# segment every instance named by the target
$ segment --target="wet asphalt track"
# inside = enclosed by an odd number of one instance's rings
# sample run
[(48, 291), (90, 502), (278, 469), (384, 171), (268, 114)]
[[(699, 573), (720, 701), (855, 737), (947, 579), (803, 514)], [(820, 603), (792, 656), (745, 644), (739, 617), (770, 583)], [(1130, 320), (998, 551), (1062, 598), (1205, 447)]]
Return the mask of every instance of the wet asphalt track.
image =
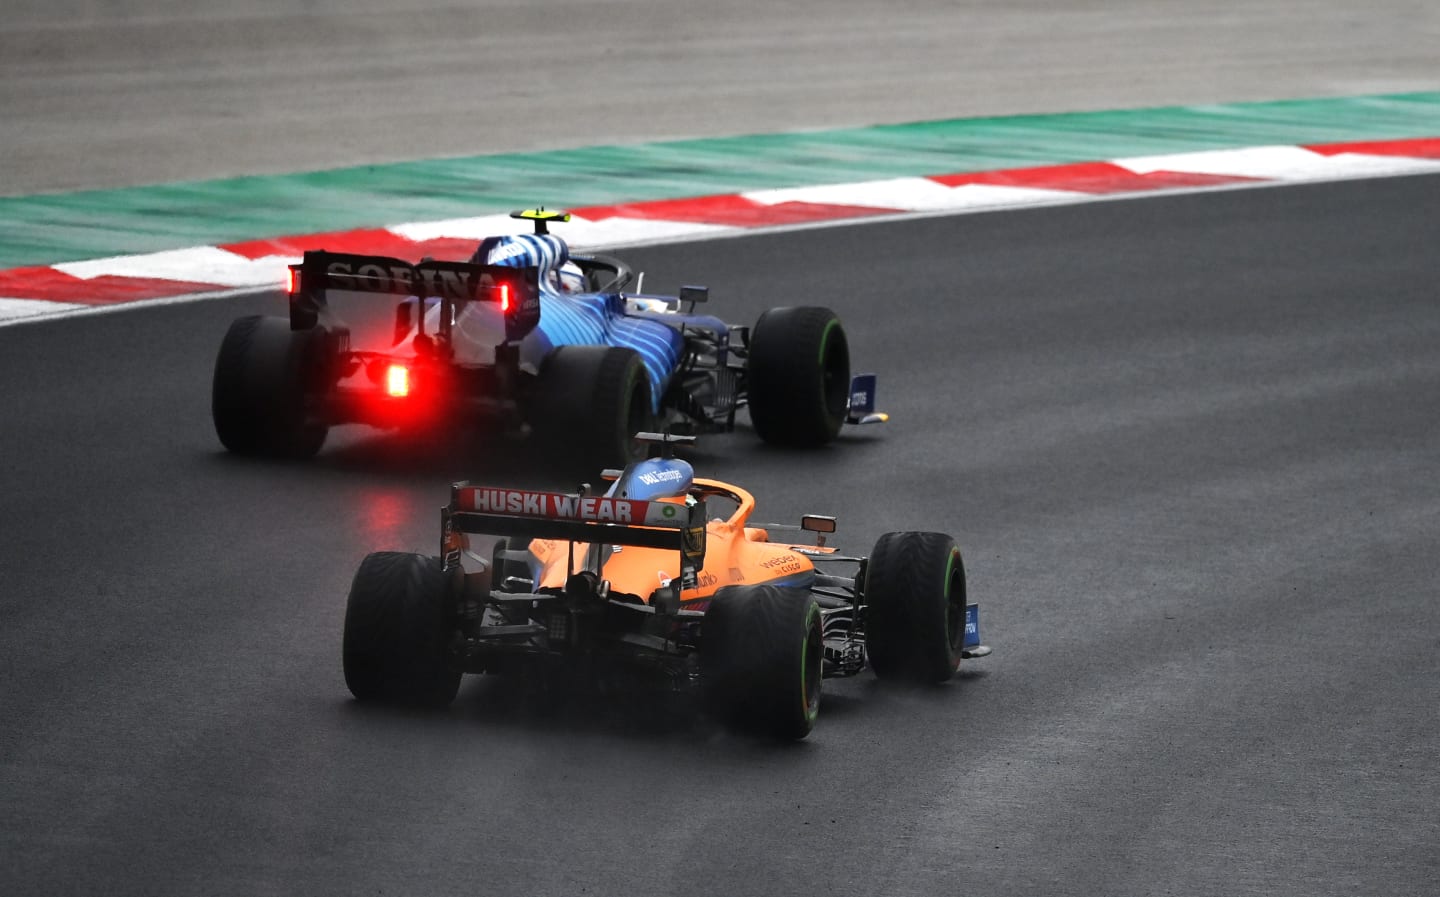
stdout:
[(734, 738), (645, 700), (588, 701), (540, 714), (495, 682), (469, 679), (450, 713), (431, 716), (363, 709), (350, 702), (338, 668), (341, 614), (351, 572), (368, 549), (430, 549), (449, 478), (546, 481), (513, 447), (480, 445), (407, 457), (393, 441), (350, 433), (310, 465), (248, 463), (221, 454), (207, 418), (211, 359), (232, 316), (281, 306), (275, 295), (0, 328), (3, 596), (0, 606), (0, 892), (7, 894), (716, 894), (1102, 894), (1427, 895), (1440, 879), (1440, 732), (1439, 479), (1440, 309), (1434, 248), (1440, 241), (1440, 178), (1426, 177), (1212, 194), (858, 227), (629, 252), (655, 288), (707, 281), (722, 316), (748, 322), (769, 304), (817, 300), (842, 312), (860, 366), (877, 369), (892, 426), (848, 436), (830, 451), (797, 455), (763, 449), (748, 431), (705, 441), (695, 457), (703, 472), (742, 481), (761, 497), (761, 516), (838, 513), (843, 545), (864, 551), (884, 530), (949, 530), (963, 544), (993, 655), (943, 689), (882, 689), (869, 676), (828, 687), (817, 732), (793, 747)]

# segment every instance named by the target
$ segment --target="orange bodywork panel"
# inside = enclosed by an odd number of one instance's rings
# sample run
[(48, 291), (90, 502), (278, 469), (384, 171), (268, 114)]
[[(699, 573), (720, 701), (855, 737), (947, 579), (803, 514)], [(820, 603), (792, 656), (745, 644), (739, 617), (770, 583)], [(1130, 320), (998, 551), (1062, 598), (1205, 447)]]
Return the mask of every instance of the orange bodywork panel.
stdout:
[[(696, 478), (695, 489), (707, 497), (716, 496), (734, 501), (738, 506), (727, 518), (709, 520), (706, 527), (707, 540), (704, 565), (697, 575), (697, 587), (681, 591), (681, 603), (690, 606), (706, 601), (720, 588), (731, 585), (754, 584), (783, 580), (799, 586), (808, 585), (815, 571), (811, 560), (787, 544), (770, 543), (766, 529), (745, 526), (756, 504), (752, 495), (739, 487), (717, 481)], [(600, 575), (611, 583), (611, 591), (634, 595), (647, 602), (653, 592), (680, 575), (680, 555), (677, 551), (631, 546), (610, 547)], [(565, 540), (533, 539), (528, 547), (544, 567), (536, 588), (563, 588), (569, 569), (583, 569), (592, 545), (574, 542), (572, 562), (567, 565)], [(685, 501), (681, 498), (660, 501)]]

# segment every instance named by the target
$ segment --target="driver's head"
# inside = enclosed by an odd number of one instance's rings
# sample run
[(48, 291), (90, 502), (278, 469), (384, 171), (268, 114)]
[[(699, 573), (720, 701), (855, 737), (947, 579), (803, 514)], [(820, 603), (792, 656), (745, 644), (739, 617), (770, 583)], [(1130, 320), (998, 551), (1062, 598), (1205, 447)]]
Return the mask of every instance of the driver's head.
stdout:
[(567, 262), (554, 272), (556, 280), (555, 285), (559, 291), (567, 293), (575, 293), (584, 292), (586, 285), (586, 280), (583, 270), (573, 262)]
[(544, 276), (568, 263), (569, 255), (568, 247), (562, 239), (554, 235), (519, 234), (487, 237), (481, 241), (471, 259), (472, 263), (522, 268), (527, 267), (539, 267)]

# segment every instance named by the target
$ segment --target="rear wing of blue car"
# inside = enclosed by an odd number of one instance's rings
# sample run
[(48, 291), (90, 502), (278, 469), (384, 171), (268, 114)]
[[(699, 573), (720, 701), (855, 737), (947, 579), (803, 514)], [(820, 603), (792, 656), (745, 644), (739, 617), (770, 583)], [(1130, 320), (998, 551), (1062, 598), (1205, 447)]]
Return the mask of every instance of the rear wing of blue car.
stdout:
[(287, 288), (292, 330), (313, 328), (327, 308), (327, 294), (332, 291), (384, 294), (415, 298), (422, 307), (429, 300), (438, 300), (448, 311), (440, 315), (441, 336), (448, 337), (456, 308), (467, 302), (493, 302), (499, 304), (506, 320), (507, 340), (517, 340), (534, 329), (541, 315), (538, 267), (513, 267), (430, 260), (413, 263), (385, 256), (307, 250), (300, 264), (290, 266)]

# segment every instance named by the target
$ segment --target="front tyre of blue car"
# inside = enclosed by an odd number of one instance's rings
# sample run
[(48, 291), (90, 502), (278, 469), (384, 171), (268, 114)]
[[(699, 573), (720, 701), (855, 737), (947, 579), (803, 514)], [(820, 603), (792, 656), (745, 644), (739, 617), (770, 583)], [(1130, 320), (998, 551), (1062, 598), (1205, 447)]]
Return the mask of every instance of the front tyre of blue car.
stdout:
[(746, 369), (746, 388), (750, 417), (757, 434), (767, 443), (795, 447), (816, 447), (834, 441), (844, 423), (848, 408), (850, 377), (849, 341), (837, 315), (828, 308), (803, 306), (772, 309), (762, 314), (752, 330), (749, 342)]

